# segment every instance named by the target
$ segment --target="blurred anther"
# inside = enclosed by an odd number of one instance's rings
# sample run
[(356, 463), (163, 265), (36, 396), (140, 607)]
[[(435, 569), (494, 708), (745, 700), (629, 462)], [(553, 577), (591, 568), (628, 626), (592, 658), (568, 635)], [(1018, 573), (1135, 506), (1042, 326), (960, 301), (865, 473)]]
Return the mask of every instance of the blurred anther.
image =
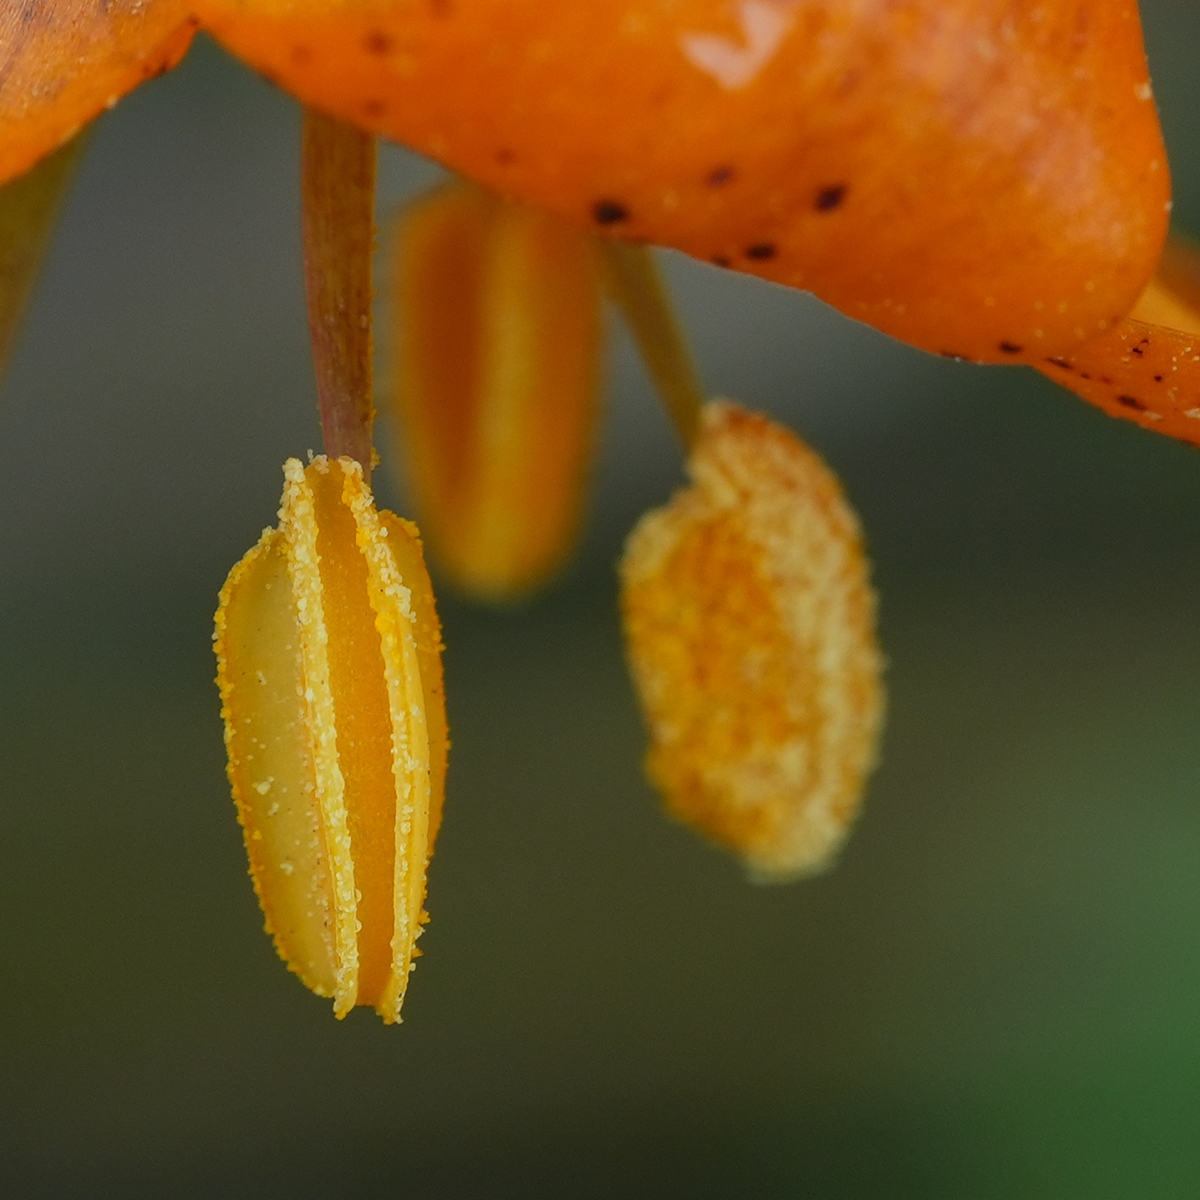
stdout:
[(554, 573), (571, 549), (578, 526), (593, 448), (598, 402), (598, 357), (602, 327), (599, 262), (592, 236), (546, 213), (507, 202), (475, 186), (454, 181), (408, 205), (396, 222), (392, 263), (396, 306), (395, 335), (397, 364), (392, 408), (398, 451), (407, 464), (417, 511), (435, 560), (458, 587), (479, 599), (502, 600), (522, 595)]

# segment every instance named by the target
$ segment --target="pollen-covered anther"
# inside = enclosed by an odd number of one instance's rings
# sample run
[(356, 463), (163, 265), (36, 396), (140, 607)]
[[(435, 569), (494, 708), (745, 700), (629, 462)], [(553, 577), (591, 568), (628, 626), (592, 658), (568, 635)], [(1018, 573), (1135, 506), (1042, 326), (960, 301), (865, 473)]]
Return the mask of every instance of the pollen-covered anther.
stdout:
[(726, 402), (713, 402), (705, 407), (702, 426), (688, 464), (693, 483), (640, 521), (629, 539), (621, 569), (623, 617), (630, 661), (651, 736), (647, 767), (673, 814), (739, 855), (758, 878), (784, 881), (826, 867), (844, 839), (876, 756), (883, 709), (882, 660), (875, 641), (874, 604), (858, 524), (829, 468), (788, 430)]
[(440, 819), (447, 743), (440, 661), (440, 630), (416, 527), (387, 512), (377, 512), (358, 462), (321, 458), (304, 468), (296, 459), (287, 462), (280, 520), (233, 569), (222, 591), (215, 638), (230, 777), (257, 893), (280, 955), (313, 991), (333, 998), (338, 1017), (356, 1005), (372, 1005), (387, 1022), (397, 1022), (422, 925), (426, 870)]

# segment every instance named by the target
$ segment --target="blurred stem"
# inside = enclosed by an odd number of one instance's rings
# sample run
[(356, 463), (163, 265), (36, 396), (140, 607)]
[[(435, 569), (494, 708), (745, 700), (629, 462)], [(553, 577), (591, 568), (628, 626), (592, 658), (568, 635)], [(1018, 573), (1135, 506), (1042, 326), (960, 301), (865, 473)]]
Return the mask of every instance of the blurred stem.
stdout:
[(667, 408), (685, 450), (690, 450), (696, 437), (705, 396), (693, 359), (652, 252), (648, 247), (606, 239), (598, 239), (610, 294), (631, 329), (651, 378)]
[(302, 163), (302, 202), (304, 259), (310, 330), (325, 451), (332, 457), (347, 456), (359, 462), (368, 481), (373, 463), (372, 432), (374, 414), (371, 367), (372, 337), (372, 258), (375, 234), (374, 213), (376, 150), (374, 137), (308, 108), (304, 112)]
[(19, 323), (24, 311), (63, 196), (86, 140), (86, 136), (77, 136), (25, 174), (0, 188), (0, 369), (5, 365)]

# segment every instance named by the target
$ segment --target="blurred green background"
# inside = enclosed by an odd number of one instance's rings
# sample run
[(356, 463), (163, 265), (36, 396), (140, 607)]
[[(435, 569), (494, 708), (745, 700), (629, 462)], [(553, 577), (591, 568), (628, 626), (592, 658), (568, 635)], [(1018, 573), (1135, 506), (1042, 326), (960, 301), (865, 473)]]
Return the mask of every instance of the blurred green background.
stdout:
[[(892, 700), (883, 760), (843, 862), (821, 880), (772, 890), (746, 884), (735, 865), (663, 818), (640, 772), (642, 735), (621, 659), (612, 566), (628, 526), (680, 479), (672, 438), (625, 343), (617, 342), (594, 510), (575, 566), (527, 607), (495, 613), (444, 600), (453, 749), (447, 822), (431, 876), (429, 933), (399, 1029), (359, 1011), (340, 1024), (286, 972), (263, 935), (226, 786), (210, 642), (214, 598), (227, 570), (275, 516), (284, 458), (318, 446), (299, 269), (295, 106), (203, 41), (180, 70), (141, 90), (98, 123), (4, 386), (0, 606), (0, 1191), (9, 1196), (798, 1197), (1195, 1197), (1200, 1180), (1200, 455), (1103, 416), (1029, 371), (958, 366), (910, 351), (795, 294), (675, 259), (668, 264), (710, 387), (786, 419), (829, 458), (861, 512), (873, 552)], [(1173, 155), (1180, 226), (1200, 232), (1200, 145), (1193, 128), (1200, 8), (1161, 0), (1144, 6), (1152, 66)], [(435, 176), (432, 168), (389, 150), (381, 168), (390, 202)], [(383, 499), (402, 504), (384, 472)]]

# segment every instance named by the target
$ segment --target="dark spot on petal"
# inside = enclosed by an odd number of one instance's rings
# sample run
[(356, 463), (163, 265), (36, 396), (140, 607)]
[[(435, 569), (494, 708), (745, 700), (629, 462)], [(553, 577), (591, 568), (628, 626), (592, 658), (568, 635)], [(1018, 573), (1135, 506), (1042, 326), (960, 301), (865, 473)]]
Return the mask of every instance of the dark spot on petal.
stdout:
[(830, 212), (840, 207), (847, 193), (847, 184), (837, 184), (820, 188), (814, 199), (814, 208), (820, 212)]
[(706, 181), (709, 186), (714, 187), (720, 187), (731, 181), (734, 175), (733, 167), (728, 166), (722, 166), (713, 169), (708, 176)]
[(510, 165), (515, 159), (515, 152), (508, 148), (501, 148), (495, 152), (494, 159), (500, 165)]
[(1122, 406), (1139, 411), (1146, 411), (1146, 406), (1134, 397), (1125, 394), (1117, 396), (1117, 402)]
[(380, 117), (387, 112), (388, 106), (387, 102), (381, 99), (373, 98), (362, 102), (361, 107), (361, 111), (369, 118), (376, 117)]
[(1112, 386), (1113, 381), (1110, 377), (1101, 375), (1100, 382), (1105, 385)]
[(394, 42), (391, 36), (381, 30), (369, 30), (362, 39), (363, 48), (369, 53), (377, 55), (388, 55), (394, 47)]
[(774, 243), (766, 242), (752, 244), (747, 247), (744, 252), (747, 258), (754, 260), (767, 260), (776, 256), (777, 249)]
[(1144, 351), (1143, 347), (1145, 343), (1144, 341), (1131, 347), (1131, 353), (1140, 357), (1144, 355)]
[(429, 0), (429, 6), (433, 16), (437, 18), (446, 19), (453, 16), (455, 8), (453, 0)]
[(629, 211), (624, 205), (612, 200), (602, 200), (595, 203), (592, 212), (594, 220), (598, 223), (604, 225), (619, 223), (628, 219), (630, 215)]
[(1155, 382), (1161, 383), (1164, 377), (1160, 373), (1153, 376)]
[(1064, 370), (1070, 371), (1074, 369), (1072, 364), (1067, 360), (1060, 358), (1047, 358), (1045, 361)]
[(1022, 352), (1024, 346), (1007, 341), (1003, 341), (998, 344), (998, 348), (1002, 353), (1009, 354), (1017, 354)]
[(1080, 371), (1080, 376), (1082, 379), (1090, 381), (1092, 377), (1089, 373)]
[(726, 255), (714, 255), (710, 261), (717, 266), (723, 268), (729, 268), (731, 265), (731, 261)]
[(311, 50), (307, 45), (299, 44), (292, 47), (290, 53), (290, 57), (293, 64), (302, 66), (310, 62), (312, 58), (312, 54)]

